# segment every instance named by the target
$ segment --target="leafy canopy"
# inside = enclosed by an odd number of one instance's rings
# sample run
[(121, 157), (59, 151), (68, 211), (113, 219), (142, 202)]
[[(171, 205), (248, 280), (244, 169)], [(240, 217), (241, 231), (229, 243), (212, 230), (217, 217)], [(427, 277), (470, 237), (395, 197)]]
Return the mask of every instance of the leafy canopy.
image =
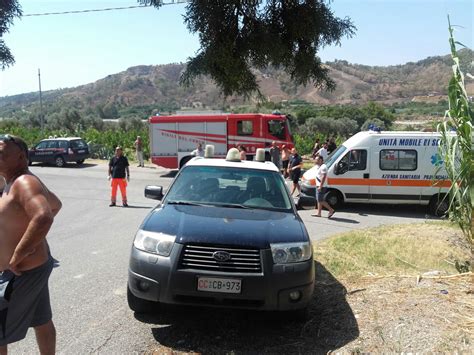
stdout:
[[(226, 97), (235, 94), (247, 96), (259, 92), (257, 80), (252, 68), (263, 68), (271, 66), (284, 68), (296, 85), (312, 83), (316, 86), (330, 90), (334, 89), (335, 84), (328, 74), (328, 68), (324, 66), (317, 55), (318, 49), (331, 44), (340, 44), (340, 40), (343, 36), (352, 37), (356, 29), (349, 18), (341, 19), (334, 16), (326, 1), (322, 0), (201, 0), (192, 0), (187, 3), (184, 21), (191, 33), (198, 33), (201, 47), (196, 56), (188, 59), (187, 68), (181, 77), (181, 82), (186, 85), (192, 84), (195, 78), (201, 75), (210, 75)], [(137, 0), (141, 4), (159, 7), (163, 4), (161, 0)]]
[(9, 49), (2, 38), (4, 34), (8, 32), (9, 27), (13, 22), (13, 18), (21, 16), (21, 8), (17, 0), (2, 0), (0, 3), (0, 69), (5, 69), (5, 68), (14, 64), (14, 59)]

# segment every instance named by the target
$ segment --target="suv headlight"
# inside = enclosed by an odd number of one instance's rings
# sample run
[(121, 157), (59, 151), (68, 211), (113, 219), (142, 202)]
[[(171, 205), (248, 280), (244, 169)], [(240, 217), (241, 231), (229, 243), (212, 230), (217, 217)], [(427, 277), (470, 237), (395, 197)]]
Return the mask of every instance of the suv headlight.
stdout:
[(140, 229), (136, 234), (134, 241), (134, 246), (138, 249), (147, 252), (163, 256), (169, 256), (170, 254), (176, 238), (176, 236), (142, 230)]
[(274, 263), (279, 264), (293, 263), (305, 261), (311, 258), (312, 254), (312, 248), (310, 242), (300, 242), (296, 243), (284, 243), (270, 244), (271, 249)]

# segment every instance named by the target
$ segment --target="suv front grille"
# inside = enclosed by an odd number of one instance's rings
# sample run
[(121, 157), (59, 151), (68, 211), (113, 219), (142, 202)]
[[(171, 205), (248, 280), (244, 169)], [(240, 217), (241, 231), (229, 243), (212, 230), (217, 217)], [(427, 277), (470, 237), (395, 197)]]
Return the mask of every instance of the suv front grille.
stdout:
[[(189, 268), (203, 270), (208, 270), (226, 272), (238, 272), (261, 273), (261, 268), (260, 251), (257, 249), (244, 249), (228, 247), (185, 245), (182, 252), (180, 263), (180, 268)], [(231, 258), (227, 261), (218, 261), (213, 257), (214, 253), (220, 251), (227, 252)]]

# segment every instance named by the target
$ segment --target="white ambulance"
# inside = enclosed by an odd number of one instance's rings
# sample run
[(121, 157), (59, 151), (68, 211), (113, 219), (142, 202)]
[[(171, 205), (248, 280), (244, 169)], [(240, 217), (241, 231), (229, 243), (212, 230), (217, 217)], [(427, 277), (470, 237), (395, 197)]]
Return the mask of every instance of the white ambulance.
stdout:
[[(430, 212), (436, 215), (442, 215), (446, 213), (448, 208), (448, 202), (444, 197), (451, 184), (443, 167), (443, 162), (438, 153), (438, 146), (441, 138), (439, 133), (383, 131), (367, 131), (358, 133), (346, 141), (335, 151), (330, 155), (325, 163), (328, 168), (328, 193), (326, 197), (328, 203), (335, 207), (339, 207), (345, 202), (397, 204), (412, 204), (429, 205)], [(313, 167), (302, 176), (302, 190), (299, 205), (315, 204), (316, 175), (317, 167)]]

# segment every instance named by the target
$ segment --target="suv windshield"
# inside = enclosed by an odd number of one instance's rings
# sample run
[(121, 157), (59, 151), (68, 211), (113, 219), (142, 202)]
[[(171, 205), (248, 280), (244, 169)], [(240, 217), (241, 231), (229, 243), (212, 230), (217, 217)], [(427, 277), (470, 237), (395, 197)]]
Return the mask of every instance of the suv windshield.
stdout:
[(197, 204), (241, 208), (253, 208), (277, 210), (288, 210), (292, 207), (283, 179), (279, 173), (270, 171), (225, 167), (187, 166), (180, 172), (166, 197), (164, 203)]

